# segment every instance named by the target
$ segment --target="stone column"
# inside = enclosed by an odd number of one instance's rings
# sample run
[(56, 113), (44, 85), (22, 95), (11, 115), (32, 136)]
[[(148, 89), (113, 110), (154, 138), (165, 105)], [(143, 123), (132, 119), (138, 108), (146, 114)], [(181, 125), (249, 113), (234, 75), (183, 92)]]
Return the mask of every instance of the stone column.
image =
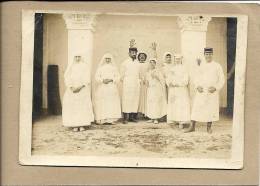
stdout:
[(206, 34), (208, 23), (211, 19), (211, 17), (204, 16), (190, 15), (180, 15), (178, 18), (178, 24), (181, 30), (181, 50), (182, 54), (184, 57), (186, 64), (190, 66), (196, 64), (196, 58), (201, 57), (203, 57), (203, 51), (205, 46), (206, 48)]
[(93, 49), (93, 35), (95, 23), (95, 20), (96, 16), (92, 14), (64, 14), (63, 17), (64, 21), (65, 19), (66, 26), (68, 30), (68, 64), (71, 64), (75, 55), (81, 55), (85, 62), (90, 64), (90, 70), (91, 68), (92, 57)]
[[(206, 47), (206, 35), (208, 23), (211, 19), (212, 18), (207, 16), (191, 15), (179, 15), (178, 19), (177, 19), (179, 27), (180, 27), (181, 35), (181, 52), (184, 58), (184, 62), (187, 66), (190, 72), (191, 78), (192, 78), (197, 75), (196, 74), (194, 69), (196, 69), (197, 65), (197, 60), (195, 59), (199, 58), (203, 59), (204, 48)], [(190, 87), (190, 92), (192, 100), (193, 100), (194, 91), (194, 87), (191, 82)]]

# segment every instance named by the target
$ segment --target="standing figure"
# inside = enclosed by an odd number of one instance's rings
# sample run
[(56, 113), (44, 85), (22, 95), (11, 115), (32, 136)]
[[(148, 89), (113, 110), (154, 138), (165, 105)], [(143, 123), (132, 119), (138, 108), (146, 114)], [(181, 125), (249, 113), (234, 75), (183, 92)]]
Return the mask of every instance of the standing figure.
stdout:
[(147, 89), (145, 76), (147, 71), (148, 71), (149, 64), (146, 62), (147, 56), (145, 53), (139, 53), (138, 55), (138, 59), (140, 67), (141, 80), (140, 95), (138, 111), (142, 116), (140, 117), (145, 118), (146, 114), (146, 101)]
[(190, 127), (184, 132), (190, 132), (195, 131), (195, 126), (196, 122), (207, 122), (207, 133), (213, 133), (211, 128), (212, 122), (219, 120), (219, 93), (222, 88), (224, 84), (225, 79), (224, 78), (224, 74), (221, 65), (213, 60), (213, 48), (205, 48), (204, 53), (205, 61), (202, 61), (199, 67), (199, 73), (194, 78), (194, 83), (196, 90), (192, 108), (191, 119), (192, 121)]
[(131, 39), (130, 43), (129, 54), (129, 58), (124, 61), (121, 66), (121, 80), (123, 85), (122, 86), (122, 106), (123, 118), (123, 122), (125, 125), (128, 121), (137, 122), (136, 117), (138, 110), (139, 103), (140, 89), (140, 80), (141, 82), (140, 68), (139, 64), (136, 58), (137, 56), (137, 52), (138, 52), (136, 47), (134, 47), (135, 41)]
[(92, 121), (94, 121), (94, 117), (92, 105), (91, 96), (90, 78), (88, 75), (89, 69), (89, 65), (83, 61), (81, 55), (74, 56), (74, 61), (67, 68), (64, 76), (65, 80), (66, 90), (63, 98), (62, 117), (64, 126), (73, 128), (73, 131), (82, 131), (86, 129), (85, 126), (90, 126)]
[(169, 52), (165, 52), (163, 56), (163, 62), (162, 66), (164, 78), (166, 79), (167, 75), (169, 71), (169, 70), (173, 64), (172, 61), (172, 57), (173, 57), (171, 53)]
[(165, 97), (165, 81), (162, 73), (159, 68), (155, 67), (157, 62), (155, 58), (153, 58), (149, 60), (150, 66), (150, 68), (146, 74), (147, 86), (147, 109), (146, 115), (151, 119), (147, 122), (152, 122), (156, 124), (160, 123), (159, 122), (159, 119), (166, 115), (166, 109), (167, 105)]
[(118, 84), (120, 79), (120, 75), (115, 63), (113, 57), (109, 52), (102, 57), (95, 75), (95, 79), (98, 84), (97, 86), (95, 104), (96, 108), (95, 109), (96, 118), (96, 122), (100, 124), (109, 123), (107, 124), (112, 124), (120, 118), (121, 118), (121, 109), (119, 93), (118, 88)]
[(182, 63), (182, 56), (180, 55), (174, 55), (174, 65), (170, 67), (168, 75), (166, 79), (166, 82), (168, 86), (168, 94), (167, 115), (167, 123), (171, 123), (175, 122), (179, 124), (179, 128), (183, 128), (183, 124), (185, 123), (189, 123), (190, 121), (190, 100), (188, 87), (189, 81), (189, 77), (188, 72), (184, 65)]

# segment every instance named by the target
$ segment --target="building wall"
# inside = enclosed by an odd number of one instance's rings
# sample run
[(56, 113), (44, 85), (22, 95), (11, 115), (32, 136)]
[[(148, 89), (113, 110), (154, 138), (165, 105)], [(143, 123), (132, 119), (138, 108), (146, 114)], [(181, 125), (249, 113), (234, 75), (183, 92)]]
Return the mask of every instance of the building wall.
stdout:
[[(150, 47), (151, 43), (155, 41), (158, 45), (157, 50), (159, 61), (162, 61), (163, 52), (169, 51), (173, 53), (180, 53), (180, 30), (177, 24), (177, 17), (142, 16), (125, 16), (105, 15), (97, 16), (97, 22), (96, 29), (94, 33), (94, 46), (92, 68), (92, 74), (94, 75), (98, 64), (103, 55), (107, 52), (113, 53), (117, 65), (119, 67), (123, 60), (127, 58), (128, 54), (129, 41), (134, 38), (137, 44), (138, 50), (148, 54), (148, 59), (152, 55)], [(61, 99), (64, 93), (65, 88), (63, 75), (66, 69), (67, 63), (67, 32), (65, 22), (60, 14), (46, 14), (44, 18), (44, 79), (43, 88), (44, 94), (43, 99), (43, 104), (46, 109), (47, 105), (47, 64), (55, 64), (59, 65), (59, 73), (60, 91)], [(221, 63), (225, 72), (226, 67), (226, 18), (215, 18), (209, 23), (207, 35), (207, 46), (211, 46), (215, 48), (215, 60)], [(225, 106), (226, 92), (224, 89), (221, 98), (221, 102), (223, 106)], [(95, 85), (92, 89), (95, 90)]]

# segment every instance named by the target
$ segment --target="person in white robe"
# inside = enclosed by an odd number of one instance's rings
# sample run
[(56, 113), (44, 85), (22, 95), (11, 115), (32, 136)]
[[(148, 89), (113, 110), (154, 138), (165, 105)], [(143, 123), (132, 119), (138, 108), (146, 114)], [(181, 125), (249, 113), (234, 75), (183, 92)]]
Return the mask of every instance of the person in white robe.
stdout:
[(150, 66), (150, 68), (146, 74), (147, 88), (147, 104), (146, 109), (147, 107), (146, 115), (151, 119), (147, 122), (152, 122), (156, 124), (160, 123), (159, 122), (159, 119), (166, 115), (166, 109), (167, 105), (165, 97), (165, 81), (162, 73), (160, 69), (160, 68), (155, 67), (157, 62), (156, 58), (153, 58), (149, 60)]
[(163, 59), (162, 69), (165, 80), (167, 77), (167, 73), (168, 75), (169, 70), (173, 64), (172, 57), (173, 59), (173, 56), (171, 52), (165, 52), (163, 56), (163, 57), (162, 61)]
[(98, 124), (102, 124), (106, 123), (109, 124), (114, 124), (114, 122), (121, 118), (121, 108), (119, 92), (118, 88), (118, 84), (120, 80), (120, 75), (115, 63), (113, 57), (110, 53), (106, 53), (102, 58), (99, 64), (95, 75), (95, 79), (97, 83), (97, 87), (95, 95), (95, 119)]
[(141, 77), (140, 72), (140, 68), (139, 63), (137, 59), (137, 48), (133, 47), (129, 47), (129, 57), (121, 64), (121, 68), (120, 70), (121, 74), (122, 88), (122, 102), (123, 122), (125, 124), (129, 122), (127, 121), (136, 122), (137, 122), (136, 118), (138, 110), (139, 103), (140, 89)]
[(207, 133), (213, 133), (211, 128), (212, 122), (219, 120), (219, 94), (225, 82), (224, 74), (221, 65), (213, 60), (213, 48), (204, 48), (204, 54), (205, 60), (201, 62), (198, 72), (199, 72), (194, 78), (194, 83), (196, 90), (195, 96), (193, 102), (192, 110), (191, 115), (191, 119), (192, 121), (190, 127), (184, 132), (191, 132), (195, 131), (195, 126), (196, 122), (207, 122)]
[(66, 127), (70, 127), (73, 128), (73, 131), (82, 131), (86, 129), (86, 126), (90, 126), (92, 121), (94, 121), (94, 117), (91, 98), (90, 77), (87, 75), (89, 70), (89, 65), (84, 61), (80, 55), (74, 56), (74, 60), (67, 68), (64, 76), (66, 89), (63, 99), (62, 116), (63, 125)]
[(149, 67), (149, 63), (146, 62), (147, 56), (145, 53), (139, 53), (138, 55), (138, 59), (140, 67), (141, 83), (140, 87), (140, 91), (138, 113), (140, 113), (141, 117), (142, 118), (144, 119), (146, 115), (146, 100), (147, 90), (146, 81), (145, 77)]
[(183, 124), (185, 123), (189, 123), (190, 121), (190, 100), (188, 86), (189, 82), (189, 78), (188, 71), (182, 62), (182, 58), (184, 58), (180, 55), (176, 54), (175, 56), (174, 54), (174, 65), (172, 65), (169, 69), (168, 75), (167, 75), (166, 79), (166, 83), (168, 87), (168, 93), (167, 114), (167, 123), (174, 123), (179, 124), (179, 128), (183, 128)]

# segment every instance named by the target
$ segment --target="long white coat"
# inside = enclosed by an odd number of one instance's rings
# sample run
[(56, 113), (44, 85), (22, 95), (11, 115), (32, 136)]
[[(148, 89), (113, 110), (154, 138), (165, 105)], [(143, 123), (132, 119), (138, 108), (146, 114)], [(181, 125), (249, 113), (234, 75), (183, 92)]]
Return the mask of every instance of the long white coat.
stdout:
[[(93, 120), (94, 122), (94, 117), (91, 98), (90, 87), (90, 79), (91, 78), (86, 75), (89, 70), (89, 66), (86, 63), (82, 62), (72, 62), (74, 63), (70, 66), (69, 66), (65, 74), (65, 81), (66, 89), (65, 93), (63, 97), (63, 102), (62, 113), (63, 125), (67, 127), (77, 127), (90, 125)], [(85, 87), (81, 89), (81, 91), (77, 93), (73, 93), (73, 91), (69, 88), (72, 87), (79, 87), (83, 85), (85, 85)]]
[(136, 113), (138, 110), (139, 103), (140, 89), (140, 80), (141, 82), (140, 67), (139, 62), (136, 60), (132, 61), (130, 57), (124, 61), (121, 66), (121, 77), (123, 81), (122, 90), (122, 112), (127, 113)]
[[(224, 74), (222, 68), (220, 64), (213, 61), (209, 63), (204, 62), (199, 66), (198, 72), (194, 78), (194, 84), (196, 88), (200, 85), (203, 89), (203, 91), (204, 92), (200, 93), (196, 90), (192, 108), (191, 120), (202, 122), (209, 122), (218, 121), (219, 119), (219, 93), (223, 86), (225, 81), (224, 76)], [(216, 91), (213, 93), (208, 92), (208, 88), (212, 86), (216, 88)]]
[[(167, 122), (177, 121), (179, 122), (183, 122), (190, 121), (190, 100), (188, 88), (189, 81), (189, 77), (187, 69), (181, 64), (176, 64), (169, 69), (169, 73), (166, 79), (166, 82), (168, 86), (168, 94), (167, 115)], [(169, 85), (172, 84), (173, 86)]]
[[(95, 116), (96, 116), (95, 120), (99, 123), (103, 123), (108, 121), (110, 122), (115, 121), (120, 118), (121, 118), (121, 109), (119, 93), (117, 84), (119, 83), (120, 77), (119, 71), (118, 71), (116, 66), (111, 64), (102, 64), (97, 70), (95, 75), (95, 79), (97, 83), (97, 88), (95, 98)], [(105, 79), (111, 79), (114, 81), (104, 85), (103, 80)]]
[(149, 70), (146, 75), (146, 80), (148, 81), (147, 94), (147, 109), (146, 114), (149, 118), (154, 119), (158, 119), (166, 115), (167, 101), (166, 102), (165, 89), (165, 82), (163, 76), (163, 74), (157, 69), (153, 69), (155, 70)]

